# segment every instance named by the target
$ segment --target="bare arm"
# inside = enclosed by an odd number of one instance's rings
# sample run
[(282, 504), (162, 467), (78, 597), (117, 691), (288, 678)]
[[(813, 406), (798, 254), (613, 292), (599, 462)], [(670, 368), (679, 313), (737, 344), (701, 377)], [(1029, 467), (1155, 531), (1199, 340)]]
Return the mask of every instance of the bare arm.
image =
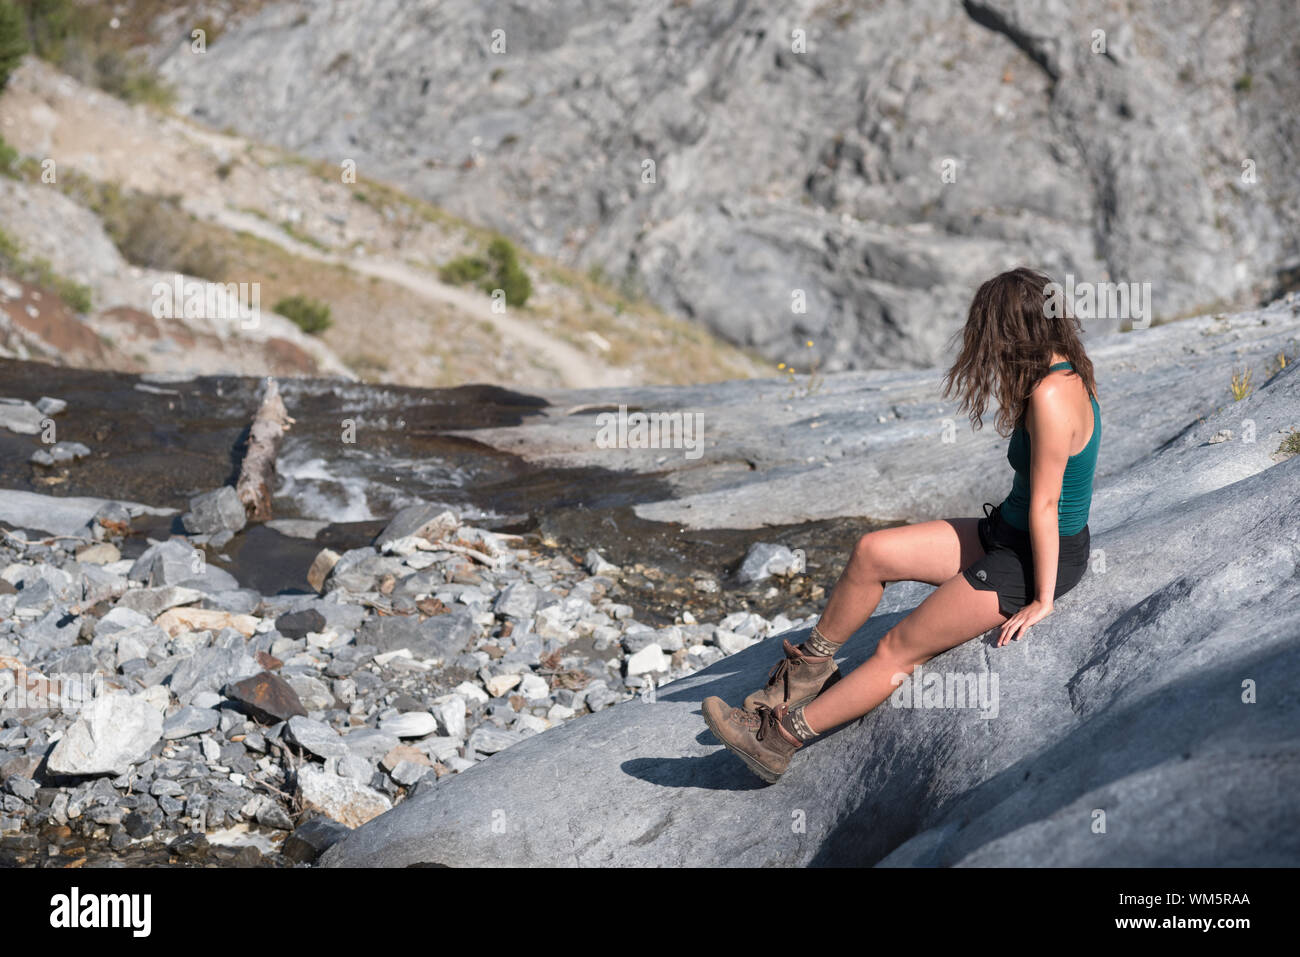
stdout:
[(1059, 531), (1058, 506), (1065, 468), (1068, 462), (1071, 430), (1064, 425), (1069, 413), (1067, 396), (1057, 383), (1046, 380), (1030, 396), (1025, 423), (1031, 446), (1030, 477), (1029, 532), (1034, 561), (1035, 593), (1030, 604), (1004, 623), (999, 646), (1014, 637), (1023, 637), (1029, 627), (1053, 610), (1059, 553)]
[(1047, 380), (1031, 396), (1026, 424), (1031, 447), (1029, 525), (1035, 565), (1036, 599), (1050, 607), (1054, 599), (1059, 550), (1058, 504), (1069, 453), (1071, 430), (1062, 423), (1068, 421), (1069, 410), (1067, 396), (1057, 383)]

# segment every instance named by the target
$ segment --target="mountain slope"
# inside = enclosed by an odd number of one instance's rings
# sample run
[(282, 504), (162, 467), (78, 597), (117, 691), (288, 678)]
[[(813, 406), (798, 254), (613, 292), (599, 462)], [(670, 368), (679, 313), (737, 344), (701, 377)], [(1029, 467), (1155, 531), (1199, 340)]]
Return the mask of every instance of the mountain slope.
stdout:
[(556, 2), (535, 10), (523, 4), (458, 0), (433, 5), (381, 0), (363, 5), (318, 1), (268, 3), (250, 18), (231, 23), (203, 55), (179, 44), (179, 31), (160, 35), (155, 51), (184, 111), (335, 163), (346, 160), (472, 219), (519, 237), (539, 251), (645, 289), (653, 302), (785, 361), (811, 337), (827, 369), (937, 362), (978, 281), (1011, 264), (1028, 262), (1087, 281), (1150, 282), (1157, 320), (1275, 296), (1300, 264), (1300, 184), (1288, 172), (1300, 143), (1300, 77), (1294, 69), (1300, 9), (1266, 0), (1244, 2), (1019, 4), (1003, 0), (846, 2)]

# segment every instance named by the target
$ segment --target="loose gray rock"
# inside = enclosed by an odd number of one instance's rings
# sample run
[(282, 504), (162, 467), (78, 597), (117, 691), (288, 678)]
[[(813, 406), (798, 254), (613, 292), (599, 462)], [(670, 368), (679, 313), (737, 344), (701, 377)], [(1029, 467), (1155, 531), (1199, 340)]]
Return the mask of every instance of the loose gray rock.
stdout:
[(471, 733), (466, 744), (466, 750), (467, 754), (479, 753), (485, 755), (492, 755), (504, 750), (524, 740), (523, 736), (516, 733), (495, 728), (489, 725), (482, 725)]
[(35, 403), (36, 408), (44, 415), (52, 417), (62, 414), (67, 409), (67, 402), (61, 399), (44, 396)]
[(217, 727), (221, 715), (214, 709), (185, 706), (166, 719), (163, 726), (162, 737), (167, 740), (174, 740), (209, 731)]
[(591, 575), (602, 575), (615, 576), (619, 574), (621, 570), (618, 566), (607, 560), (595, 549), (588, 549), (584, 559), (584, 566)]
[(30, 457), (29, 462), (47, 467), (74, 461), (90, 455), (92, 450), (80, 442), (56, 442), (48, 447), (36, 450)]
[(358, 644), (374, 646), (379, 653), (407, 648), (417, 657), (450, 659), (465, 650), (478, 633), (470, 612), (462, 607), (446, 613), (432, 616), (421, 622), (417, 616), (387, 616), (372, 618), (362, 626), (357, 638)]
[(420, 738), (434, 733), (437, 729), (437, 721), (433, 714), (426, 712), (406, 712), (381, 721), (379, 730), (403, 738)]
[(736, 574), (737, 580), (743, 584), (753, 583), (775, 575), (783, 576), (789, 574), (796, 566), (796, 557), (793, 551), (785, 546), (766, 543), (754, 543), (749, 549)]
[(393, 781), (400, 785), (408, 787), (419, 781), (424, 775), (432, 770), (430, 766), (403, 759), (389, 773)]
[(247, 520), (245, 509), (235, 489), (230, 486), (224, 486), (191, 498), (189, 504), (189, 511), (182, 515), (181, 521), (186, 530), (193, 534), (213, 534), (223, 532), (238, 532), (245, 527)]
[(324, 816), (316, 816), (298, 826), (284, 842), (281, 848), (281, 853), (290, 860), (305, 864), (313, 863), (320, 855), (349, 832), (349, 828)]
[(296, 716), (289, 719), (285, 726), (284, 736), (289, 741), (323, 759), (344, 757), (348, 752), (348, 747), (344, 739), (330, 725), (302, 716)]
[(310, 633), (319, 633), (324, 631), (326, 627), (326, 620), (320, 612), (313, 609), (280, 615), (276, 620), (276, 630), (286, 637), (294, 639), (303, 639)]
[(457, 740), (463, 740), (466, 735), (466, 711), (467, 707), (465, 699), (458, 694), (452, 696), (445, 701), (434, 706), (433, 713), (437, 721), (439, 731), (444, 735)]
[(94, 699), (56, 745), (48, 760), (49, 769), (56, 774), (81, 775), (114, 773), (121, 774), (134, 763), (143, 759), (162, 735), (164, 723), (161, 713), (141, 695), (113, 693)]
[(24, 400), (0, 398), (0, 427), (19, 434), (35, 435), (40, 432), (44, 416), (37, 407)]
[(428, 503), (420, 503), (403, 508), (399, 511), (374, 541), (374, 545), (380, 548), (396, 540), (413, 536), (437, 541), (456, 530), (459, 525), (459, 520), (455, 513), (439, 505)]
[(355, 828), (378, 816), (392, 807), (390, 799), (378, 791), (347, 778), (343, 778), (311, 766), (305, 766), (299, 769), (297, 776), (298, 795), (306, 808), (313, 809), (350, 828)]
[[(146, 623), (151, 622), (169, 608), (193, 604), (205, 597), (203, 592), (194, 588), (169, 585), (156, 588), (147, 588), (133, 589), (124, 593), (118, 601), (110, 616), (119, 610), (133, 612), (144, 618)], [(101, 621), (107, 620), (109, 616), (105, 616)]]
[(203, 553), (183, 540), (176, 538), (150, 546), (136, 561), (127, 575), (131, 580), (140, 581), (151, 587), (173, 585), (202, 574), (207, 564)]
[(500, 592), (493, 605), (493, 610), (497, 615), (517, 620), (528, 620), (542, 608), (556, 603), (557, 599), (536, 586), (526, 582), (518, 581), (509, 585)]
[(400, 739), (394, 734), (374, 728), (356, 728), (347, 732), (344, 737), (350, 753), (362, 757), (376, 764), (381, 758), (400, 744)]

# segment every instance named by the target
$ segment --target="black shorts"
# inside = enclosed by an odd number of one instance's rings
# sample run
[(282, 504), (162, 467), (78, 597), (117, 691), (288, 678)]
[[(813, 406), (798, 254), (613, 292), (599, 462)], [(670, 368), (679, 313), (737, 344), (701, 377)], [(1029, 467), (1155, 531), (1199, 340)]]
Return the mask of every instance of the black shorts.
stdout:
[[(1036, 597), (1033, 554), (1029, 533), (1007, 523), (1000, 514), (1000, 507), (985, 502), (985, 516), (977, 525), (979, 540), (986, 553), (962, 572), (966, 579), (975, 589), (996, 591), (998, 595), (1000, 611), (1009, 618)], [(1090, 533), (1087, 525), (1076, 534), (1060, 537), (1055, 598), (1059, 598), (1075, 586), (1086, 571), (1090, 555)]]

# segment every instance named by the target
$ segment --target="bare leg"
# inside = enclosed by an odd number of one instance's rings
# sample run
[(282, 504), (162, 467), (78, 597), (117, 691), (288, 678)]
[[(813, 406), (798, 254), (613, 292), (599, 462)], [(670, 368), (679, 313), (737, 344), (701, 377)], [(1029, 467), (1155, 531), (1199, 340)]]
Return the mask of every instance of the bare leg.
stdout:
[(946, 581), (911, 613), (883, 636), (872, 657), (803, 708), (803, 717), (814, 732), (821, 733), (862, 716), (888, 698), (896, 686), (895, 676), (911, 673), (914, 668), (940, 653), (979, 635), (1002, 623), (1007, 618), (999, 610), (996, 592), (975, 589), (958, 573)]
[(939, 586), (984, 554), (977, 532), (978, 518), (957, 518), (932, 521), (871, 532), (859, 539), (847, 565), (836, 584), (818, 623), (818, 630), (831, 642), (842, 643), (850, 638), (870, 617), (877, 607), (887, 582), (913, 580)]

